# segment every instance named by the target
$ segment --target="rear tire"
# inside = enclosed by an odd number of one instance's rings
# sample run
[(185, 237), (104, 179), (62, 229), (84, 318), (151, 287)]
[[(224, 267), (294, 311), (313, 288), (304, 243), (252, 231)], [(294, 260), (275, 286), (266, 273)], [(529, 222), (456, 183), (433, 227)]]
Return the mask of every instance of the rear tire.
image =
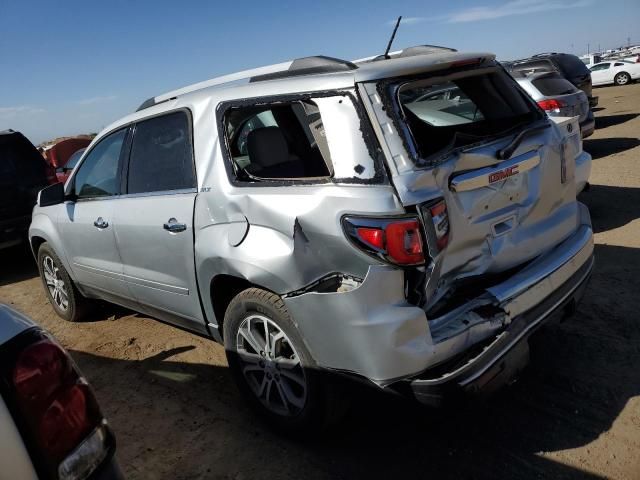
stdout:
[(630, 75), (626, 72), (620, 72), (614, 77), (614, 81), (616, 85), (622, 86), (626, 85), (630, 83), (631, 79)]
[(321, 432), (341, 418), (346, 410), (346, 404), (339, 388), (328, 381), (324, 374), (317, 369), (282, 299), (271, 292), (256, 288), (250, 288), (238, 294), (230, 303), (226, 311), (224, 322), (224, 343), (230, 370), (239, 388), (253, 409), (272, 426), (286, 433), (295, 434)]
[(81, 320), (88, 310), (89, 302), (78, 290), (68, 274), (59, 258), (50, 246), (45, 242), (40, 247), (38, 251), (38, 266), (41, 279), (49, 301), (57, 315), (67, 321), (74, 322)]

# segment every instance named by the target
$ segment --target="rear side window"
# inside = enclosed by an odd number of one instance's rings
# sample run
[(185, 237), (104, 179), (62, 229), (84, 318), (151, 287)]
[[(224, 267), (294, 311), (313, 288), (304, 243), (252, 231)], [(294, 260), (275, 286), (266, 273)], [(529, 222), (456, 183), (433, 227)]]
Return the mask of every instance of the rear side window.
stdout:
[(427, 79), (408, 82), (399, 86), (397, 92), (401, 113), (408, 126), (419, 157), (424, 159), (445, 149), (455, 148), (480, 141), (484, 137), (497, 135), (502, 132), (537, 119), (539, 114), (515, 86), (514, 80), (500, 69), (490, 73), (474, 74), (448, 82), (434, 84), (432, 80)]
[(272, 105), (250, 106), (230, 109), (225, 118), (225, 128), (228, 145), (237, 179), (243, 181), (258, 181), (262, 179), (292, 179), (326, 177), (331, 176), (331, 159), (324, 126), (318, 105), (312, 100), (281, 102)]
[(128, 174), (128, 186), (127, 190), (129, 194), (157, 192), (190, 189), (196, 188), (196, 181), (193, 158), (193, 152), (190, 123), (186, 112), (180, 111), (136, 123), (131, 150)]
[(551, 74), (532, 80), (533, 85), (545, 96), (563, 95), (568, 94), (575, 93), (577, 90), (573, 84), (559, 75)]
[(99, 141), (96, 145), (89, 153), (82, 163), (74, 177), (75, 192), (79, 198), (102, 197), (117, 195), (119, 192), (119, 183), (118, 179), (119, 163), (127, 128), (119, 131), (111, 134)]

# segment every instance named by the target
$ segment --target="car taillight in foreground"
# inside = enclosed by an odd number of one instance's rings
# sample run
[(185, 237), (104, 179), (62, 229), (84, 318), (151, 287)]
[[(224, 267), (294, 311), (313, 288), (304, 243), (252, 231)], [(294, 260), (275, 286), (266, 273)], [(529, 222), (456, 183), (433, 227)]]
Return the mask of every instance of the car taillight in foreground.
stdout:
[(566, 106), (565, 102), (555, 99), (550, 99), (548, 100), (542, 100), (537, 102), (542, 109), (546, 111), (554, 111), (559, 112), (560, 109)]
[(33, 462), (50, 477), (62, 480), (80, 480), (90, 475), (114, 450), (114, 439), (100, 411), (95, 397), (90, 387), (77, 370), (73, 362), (65, 351), (44, 333), (39, 333), (35, 339), (20, 350), (16, 357), (14, 366), (7, 374), (13, 403), (17, 411), (25, 439), (33, 456), (38, 458)]
[(425, 259), (419, 221), (417, 217), (398, 217), (392, 218), (347, 216), (343, 218), (343, 227), (348, 237), (359, 248), (369, 254), (391, 263), (408, 266), (424, 264)]

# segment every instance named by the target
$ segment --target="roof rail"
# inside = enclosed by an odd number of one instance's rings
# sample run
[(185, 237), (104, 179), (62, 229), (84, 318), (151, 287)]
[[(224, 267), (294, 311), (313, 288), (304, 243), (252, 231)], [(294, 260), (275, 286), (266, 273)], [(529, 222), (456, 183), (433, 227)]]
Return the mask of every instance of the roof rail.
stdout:
[(289, 61), (281, 63), (242, 71), (217, 77), (174, 90), (145, 100), (136, 111), (142, 110), (185, 94), (206, 88), (244, 80), (248, 81), (253, 76), (271, 73), (288, 69), (293, 62)]
[(310, 56), (272, 65), (242, 71), (217, 77), (181, 88), (146, 100), (137, 108), (136, 112), (173, 99), (181, 95), (210, 87), (242, 81), (254, 82), (305, 75), (345, 71), (357, 69), (357, 65), (345, 60), (324, 56)]
[[(426, 45), (420, 45), (408, 47), (404, 49), (388, 53), (389, 58), (403, 58), (421, 55), (424, 55), (436, 53), (444, 51), (457, 52), (458, 50), (453, 48), (441, 46), (424, 44)], [(352, 61), (355, 63), (362, 63), (374, 61), (379, 61), (389, 59), (383, 55), (375, 55), (373, 56), (367, 57)]]
[(287, 70), (264, 74), (251, 77), (249, 82), (255, 82), (297, 76), (326, 73), (330, 73), (354, 70), (358, 68), (354, 63), (344, 60), (326, 56), (310, 56), (293, 60)]

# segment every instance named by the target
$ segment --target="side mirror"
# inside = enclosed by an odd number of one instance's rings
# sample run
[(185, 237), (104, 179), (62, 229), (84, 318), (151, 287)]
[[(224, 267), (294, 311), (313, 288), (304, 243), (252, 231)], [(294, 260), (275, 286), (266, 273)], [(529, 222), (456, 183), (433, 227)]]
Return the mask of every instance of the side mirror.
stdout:
[(41, 207), (51, 206), (63, 203), (65, 201), (64, 184), (60, 183), (56, 183), (41, 190), (38, 195), (38, 205)]

